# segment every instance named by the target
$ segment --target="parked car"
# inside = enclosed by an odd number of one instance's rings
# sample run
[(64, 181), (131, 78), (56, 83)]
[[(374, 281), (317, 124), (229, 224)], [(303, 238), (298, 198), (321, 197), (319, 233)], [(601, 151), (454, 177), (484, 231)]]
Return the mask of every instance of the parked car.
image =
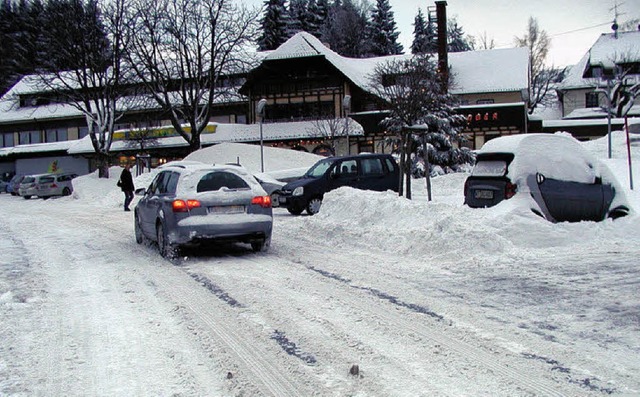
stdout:
[(384, 191), (389, 190), (398, 191), (399, 179), (399, 168), (393, 157), (388, 154), (363, 154), (354, 156), (332, 157), (320, 160), (308, 170), (302, 178), (291, 182), (282, 187), (279, 200), (281, 206), (285, 206), (291, 214), (300, 215), (305, 209), (309, 215), (316, 214), (320, 209), (324, 194), (334, 189), (344, 186), (348, 186), (365, 190)]
[(279, 205), (279, 198), (281, 194), (281, 189), (286, 183), (278, 180), (264, 173), (257, 175), (255, 174), (253, 175), (267, 193), (271, 196), (272, 206), (277, 208)]
[(7, 193), (8, 191), (9, 181), (1, 180), (0, 181), (0, 193)]
[(146, 239), (157, 242), (161, 256), (174, 256), (179, 247), (221, 242), (236, 242), (249, 243), (254, 251), (262, 251), (268, 249), (271, 239), (273, 221), (271, 199), (254, 177), (241, 166), (233, 165), (209, 165), (197, 162), (182, 161), (168, 163), (159, 167), (159, 171), (148, 187), (136, 190), (136, 194), (142, 196), (134, 210), (134, 222), (136, 242), (141, 243)]
[(38, 196), (38, 186), (42, 179), (43, 178), (47, 179), (52, 174), (39, 174), (35, 175), (29, 175), (25, 176), (20, 183), (19, 188), (19, 195), (25, 198), (25, 199), (29, 199), (34, 196)]
[(14, 175), (10, 181), (7, 187), (7, 192), (14, 196), (15, 196), (19, 195), (19, 186), (22, 180), (24, 179), (25, 175)]
[(46, 198), (54, 196), (69, 196), (73, 191), (72, 180), (78, 176), (74, 173), (62, 173), (60, 174), (53, 174), (41, 177), (39, 180), (37, 187), (37, 195), (42, 198)]
[(478, 153), (476, 164), (465, 183), (465, 204), (474, 208), (494, 206), (517, 195), (521, 195), (534, 213), (552, 222), (600, 221), (608, 217), (614, 219), (629, 214), (629, 208), (621, 188), (611, 173), (588, 152), (572, 137), (562, 134), (525, 134), (496, 138), (486, 143)]

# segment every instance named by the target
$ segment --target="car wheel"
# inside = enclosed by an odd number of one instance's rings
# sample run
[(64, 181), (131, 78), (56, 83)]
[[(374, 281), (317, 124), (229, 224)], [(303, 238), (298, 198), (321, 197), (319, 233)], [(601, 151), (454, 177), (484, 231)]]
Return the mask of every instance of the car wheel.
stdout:
[(259, 240), (253, 241), (251, 243), (252, 250), (255, 252), (264, 252), (268, 250), (269, 246), (269, 244), (268, 239), (263, 239)]
[(27, 199), (31, 199), (31, 195), (26, 195), (25, 194), (24, 199), (29, 200)]
[(318, 213), (320, 209), (322, 203), (322, 199), (319, 197), (315, 197), (311, 199), (307, 205), (306, 210), (309, 215), (313, 215)]
[(292, 214), (293, 215), (299, 215), (301, 214), (303, 210), (302, 208), (294, 207), (287, 207), (288, 212)]
[(143, 243), (145, 238), (144, 237), (140, 223), (140, 221), (138, 216), (136, 213), (134, 224), (135, 239), (138, 244), (142, 244)]
[(609, 219), (615, 220), (628, 215), (629, 214), (629, 210), (627, 207), (623, 206), (619, 206), (609, 211), (608, 216)]
[(165, 258), (171, 258), (175, 257), (176, 251), (174, 247), (168, 241), (164, 225), (162, 222), (159, 222), (156, 228), (156, 232), (158, 248), (160, 255)]
[(63, 190), (62, 195), (65, 196), (69, 196), (71, 194), (71, 190), (67, 187), (66, 186)]

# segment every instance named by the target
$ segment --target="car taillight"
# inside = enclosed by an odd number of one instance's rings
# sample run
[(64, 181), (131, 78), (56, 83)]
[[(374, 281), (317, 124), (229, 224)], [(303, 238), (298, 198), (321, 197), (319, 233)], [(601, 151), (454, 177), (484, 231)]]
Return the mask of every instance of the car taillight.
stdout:
[(516, 194), (517, 189), (517, 185), (514, 184), (508, 181), (505, 187), (505, 199), (508, 199), (512, 197)]
[(192, 209), (195, 208), (201, 207), (201, 203), (197, 200), (183, 200), (179, 199), (172, 202), (172, 206), (173, 212), (187, 212)]
[(259, 205), (264, 208), (270, 208), (272, 205), (271, 197), (269, 196), (257, 196), (253, 198), (251, 203), (254, 204)]

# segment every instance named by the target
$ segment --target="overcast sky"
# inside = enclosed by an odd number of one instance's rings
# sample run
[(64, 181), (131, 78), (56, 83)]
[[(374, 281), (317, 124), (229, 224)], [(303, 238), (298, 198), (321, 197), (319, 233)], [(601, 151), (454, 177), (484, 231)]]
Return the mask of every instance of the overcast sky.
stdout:
[[(602, 33), (610, 33), (616, 0), (447, 0), (447, 15), (449, 19), (456, 18), (466, 34), (479, 36), (486, 32), (487, 37), (494, 40), (497, 48), (514, 46), (514, 36), (523, 36), (530, 16), (537, 18), (540, 27), (553, 37), (548, 63), (557, 66), (576, 64)], [(389, 0), (400, 34), (400, 41), (409, 53), (413, 36), (413, 21), (419, 7), (426, 14), (427, 7), (435, 5), (435, 0)], [(619, 23), (636, 18), (640, 18), (640, 0), (618, 0)], [(264, 0), (244, 0), (247, 4), (261, 6)], [(368, 0), (370, 4), (375, 4), (375, 0)]]

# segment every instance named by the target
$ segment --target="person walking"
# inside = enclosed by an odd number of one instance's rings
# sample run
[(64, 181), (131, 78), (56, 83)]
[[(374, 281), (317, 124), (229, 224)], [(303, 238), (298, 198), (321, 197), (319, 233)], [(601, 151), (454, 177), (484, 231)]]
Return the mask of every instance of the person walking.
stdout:
[(125, 197), (124, 204), (124, 211), (130, 211), (129, 205), (133, 199), (135, 187), (133, 181), (132, 175), (130, 171), (131, 166), (128, 162), (124, 167), (119, 180), (117, 184), (121, 189), (124, 193)]

